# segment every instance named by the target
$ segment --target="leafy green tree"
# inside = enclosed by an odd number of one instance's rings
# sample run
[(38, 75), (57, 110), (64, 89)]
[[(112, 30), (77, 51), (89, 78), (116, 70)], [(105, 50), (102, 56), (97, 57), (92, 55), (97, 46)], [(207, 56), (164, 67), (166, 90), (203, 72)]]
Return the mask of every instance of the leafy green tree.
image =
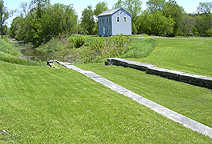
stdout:
[(94, 21), (93, 17), (94, 13), (92, 9), (92, 8), (91, 4), (90, 6), (86, 6), (88, 7), (86, 8), (82, 11), (81, 23), (81, 27), (82, 27), (84, 31), (83, 33), (89, 34), (93, 34), (93, 30), (95, 22)]
[(71, 35), (72, 33), (76, 33), (77, 25), (77, 17), (76, 13), (74, 9), (71, 5), (56, 4), (52, 5), (48, 4), (50, 5), (45, 5), (42, 9), (42, 14), (40, 18), (38, 18), (36, 9), (35, 11), (31, 11), (31, 13), (28, 13), (26, 17), (22, 17), (22, 16), (15, 18), (12, 23), (10, 30), (10, 35), (15, 38), (19, 40), (22, 40), (27, 43), (27, 42), (31, 42), (37, 48), (40, 44), (45, 43), (49, 41), (53, 38), (63, 34), (67, 35)]
[(94, 14), (97, 16), (102, 13), (108, 9), (108, 4), (105, 2), (99, 2), (95, 7)]
[(206, 13), (210, 13), (212, 10), (212, 2), (200, 2), (198, 7), (197, 8), (198, 12)]
[(142, 33), (157, 35), (168, 35), (172, 33), (174, 28), (173, 27), (175, 23), (173, 19), (171, 17), (167, 18), (165, 17), (161, 11), (156, 11), (150, 14), (148, 13), (150, 12), (146, 11), (141, 15), (139, 17), (137, 23), (139, 26), (139, 31)]
[[(43, 39), (43, 30), (41, 22), (42, 20), (42, 16), (45, 12), (44, 11), (46, 10), (44, 10), (49, 4), (50, 6), (50, 0), (32, 0), (29, 6), (30, 10), (30, 12), (27, 17), (26, 22), (27, 26), (27, 30), (25, 30), (29, 33), (26, 33), (26, 42), (30, 42), (36, 47), (37, 47), (46, 39)], [(30, 15), (32, 16), (29, 16)]]
[(138, 16), (141, 12), (141, 8), (142, 2), (139, 0), (125, 0), (125, 1), (124, 5), (125, 3), (125, 7), (132, 15), (132, 17), (134, 17)]
[(173, 33), (169, 36), (176, 36), (178, 32), (180, 24), (180, 21), (183, 15), (184, 9), (180, 6), (179, 6), (175, 0), (170, 0), (164, 4), (163, 8), (164, 14), (167, 18), (171, 17), (174, 21), (175, 23)]
[(76, 13), (74, 9), (71, 5), (57, 4), (53, 4), (55, 5), (49, 5), (44, 9), (45, 13), (42, 15), (41, 24), (43, 30), (42, 31), (42, 36), (46, 36), (43, 38), (43, 42), (45, 43), (47, 42), (54, 37), (55, 37), (61, 34), (66, 34), (70, 35), (74, 33), (76, 33), (77, 27), (77, 17)]
[(193, 34), (195, 32), (200, 35), (203, 35), (203, 33), (205, 30), (204, 23), (203, 25), (204, 21), (204, 18), (202, 16), (199, 16), (195, 17), (195, 28), (192, 29)]
[(15, 38), (17, 30), (20, 29), (21, 29), (21, 20), (23, 20), (22, 17), (17, 17), (13, 19), (10, 29), (10, 35), (9, 33), (10, 37)]
[(165, 2), (165, 0), (149, 0), (146, 4), (148, 8), (150, 11), (151, 12), (158, 11), (162, 11), (163, 10), (163, 6)]
[(14, 11), (10, 11), (7, 9), (8, 8), (4, 6), (4, 1), (2, 0), (0, 0), (0, 23), (1, 35), (1, 39), (3, 39), (3, 35), (4, 31), (3, 33), (3, 27), (7, 19), (12, 16), (13, 12)]
[(37, 16), (37, 18), (41, 18), (43, 12), (43, 8), (47, 5), (50, 4), (50, 0), (32, 0), (29, 6), (30, 8), (31, 13), (34, 12), (36, 12)]
[(210, 36), (212, 35), (211, 31), (212, 33), (212, 13), (211, 15), (212, 7), (212, 2), (200, 2), (198, 7), (197, 8), (197, 9), (199, 13), (203, 13), (202, 15), (204, 23), (203, 21), (202, 25), (203, 25), (205, 30), (204, 30), (203, 34), (204, 32), (204, 36)]
[(119, 1), (115, 4), (114, 4), (113, 8), (117, 8), (120, 7), (126, 9), (128, 11), (132, 14), (132, 31), (133, 33), (137, 33), (137, 30), (136, 21), (138, 17), (138, 16), (141, 12), (141, 8), (142, 2), (139, 0), (127, 0), (123, 1), (121, 0), (117, 0)]
[(136, 34), (137, 33), (137, 29), (136, 22), (138, 16), (141, 12), (141, 8), (142, 2), (139, 0), (125, 0), (125, 6), (128, 11), (132, 14), (132, 33)]
[(187, 15), (182, 16), (184, 17), (182, 19), (181, 17), (180, 24), (178, 35), (187, 36), (193, 35), (192, 34), (192, 30), (194, 26), (195, 22), (194, 17), (192, 17), (186, 14)]
[(21, 10), (21, 13), (24, 17), (27, 16), (28, 12), (28, 3), (25, 2), (21, 2), (20, 6)]
[(125, 2), (121, 0), (117, 0), (119, 1), (113, 5), (113, 9), (120, 8), (124, 8), (125, 3), (123, 3)]

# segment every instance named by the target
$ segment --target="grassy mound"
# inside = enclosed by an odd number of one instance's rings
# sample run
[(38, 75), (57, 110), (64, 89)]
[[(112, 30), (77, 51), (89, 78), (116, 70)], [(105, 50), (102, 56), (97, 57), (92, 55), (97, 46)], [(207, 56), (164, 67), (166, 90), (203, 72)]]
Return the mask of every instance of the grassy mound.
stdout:
[(124, 96), (117, 93), (97, 83), (83, 75), (74, 71), (65, 68), (51, 69), (47, 67), (31, 67), (20, 65), (15, 65), (3, 62), (0, 62), (0, 99), (1, 103), (0, 108), (1, 112), (0, 129), (4, 134), (0, 133), (0, 141), (3, 143), (172, 143), (173, 141), (177, 143), (210, 143), (211, 139), (202, 135), (185, 128), (178, 124), (162, 116)]

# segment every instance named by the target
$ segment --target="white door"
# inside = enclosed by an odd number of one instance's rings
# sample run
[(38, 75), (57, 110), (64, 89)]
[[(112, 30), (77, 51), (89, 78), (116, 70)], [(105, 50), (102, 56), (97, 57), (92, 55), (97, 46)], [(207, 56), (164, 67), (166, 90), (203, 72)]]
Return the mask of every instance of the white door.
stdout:
[(105, 31), (106, 31), (105, 27), (103, 27), (103, 35), (105, 35)]

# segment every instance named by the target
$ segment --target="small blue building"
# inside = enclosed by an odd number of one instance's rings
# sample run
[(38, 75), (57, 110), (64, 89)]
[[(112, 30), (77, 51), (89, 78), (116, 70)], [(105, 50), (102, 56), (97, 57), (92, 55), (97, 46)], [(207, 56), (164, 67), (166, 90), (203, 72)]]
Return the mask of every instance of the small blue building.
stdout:
[(122, 8), (118, 8), (116, 9), (108, 10), (102, 13), (98, 16), (98, 33), (101, 37), (102, 35), (107, 36), (112, 36), (121, 34), (126, 35), (130, 35), (132, 34), (131, 17), (131, 13), (130, 13)]

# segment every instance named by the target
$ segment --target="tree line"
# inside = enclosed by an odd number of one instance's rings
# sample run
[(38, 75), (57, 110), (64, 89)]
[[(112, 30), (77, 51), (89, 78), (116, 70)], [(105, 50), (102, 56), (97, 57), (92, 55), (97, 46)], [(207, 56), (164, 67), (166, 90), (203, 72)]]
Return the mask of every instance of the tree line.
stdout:
[[(212, 7), (212, 2), (200, 2), (197, 8), (197, 14), (189, 14), (185, 12), (183, 7), (182, 7), (174, 0), (151, 0), (147, 1), (146, 6), (147, 4), (147, 9), (142, 11), (141, 6), (143, 1), (137, 0), (119, 0), (113, 5), (113, 9), (118, 8), (124, 8), (132, 14), (132, 34), (139, 34), (143, 33), (151, 35), (174, 36), (212, 36), (212, 13), (211, 15)], [(94, 14), (98, 16), (101, 13), (108, 9), (107, 3), (103, 2), (99, 2), (93, 10), (91, 5), (86, 7), (82, 12), (81, 25), (80, 23), (81, 28), (80, 29), (83, 33), (88, 34), (98, 34), (98, 24), (92, 19), (90, 19)]]
[[(94, 20), (96, 15), (97, 16), (109, 8), (107, 2), (99, 2), (93, 9), (92, 5), (87, 6), (82, 12), (82, 16), (79, 22), (78, 20), (78, 16), (73, 6), (71, 5), (57, 4), (51, 5), (49, 0), (32, 0), (29, 4), (22, 2), (21, 5), (22, 12), (21, 15), (15, 18), (12, 23), (8, 34), (12, 37), (18, 40), (24, 41), (26, 43), (30, 42), (36, 47), (43, 43), (49, 42), (52, 38), (62, 35), (70, 35), (75, 33), (90, 34), (98, 34), (98, 22)], [(188, 14), (184, 11), (183, 7), (179, 6), (175, 0), (150, 0), (146, 2), (147, 7), (146, 11), (141, 9), (142, 1), (140, 0), (118, 0), (113, 6), (113, 8), (117, 8), (121, 7), (129, 11), (132, 15), (132, 30), (133, 34), (139, 34), (143, 33), (151, 35), (172, 36), (212, 36), (212, 16), (211, 12), (212, 8), (212, 2), (200, 2), (197, 8), (198, 13), (194, 14)], [(3, 0), (0, 0), (0, 16), (1, 34), (5, 33), (5, 22), (9, 17), (12, 13), (4, 6)]]
[(45, 43), (49, 41), (54, 37), (64, 34), (70, 34), (76, 33), (77, 25), (77, 21), (78, 17), (72, 5), (57, 4), (51, 5), (49, 0), (33, 0), (29, 5), (29, 7), (28, 11), (26, 11), (26, 6), (27, 8), (28, 4), (25, 3), (23, 7), (23, 11), (25, 11), (25, 13), (21, 14), (21, 16), (15, 18), (12, 23), (10, 29), (10, 33), (9, 31), (10, 36), (18, 40), (24, 41), (26, 43), (30, 42), (36, 47), (43, 43)]

